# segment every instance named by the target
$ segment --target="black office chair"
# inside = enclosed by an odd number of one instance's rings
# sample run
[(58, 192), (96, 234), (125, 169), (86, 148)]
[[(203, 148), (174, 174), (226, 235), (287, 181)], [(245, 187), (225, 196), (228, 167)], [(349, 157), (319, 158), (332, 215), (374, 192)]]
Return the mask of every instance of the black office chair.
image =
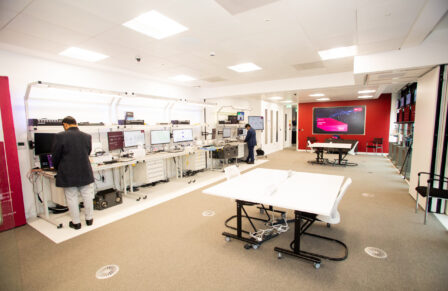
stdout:
[(433, 182), (440, 182), (440, 175), (434, 174), (434, 179), (428, 178), (426, 187), (420, 184), (420, 176), (423, 174), (430, 176), (430, 173), (424, 172), (418, 172), (418, 186), (414, 189), (417, 191), (416, 200), (416, 208), (415, 212), (417, 213), (418, 207), (418, 198), (420, 194), (423, 197), (427, 197), (425, 211), (424, 224), (426, 224), (427, 216), (429, 209), (429, 202), (430, 198), (436, 198), (441, 199), (448, 200), (448, 189), (443, 189), (443, 185), (448, 182), (448, 178), (443, 178), (442, 189), (433, 186)]
[(383, 153), (383, 138), (374, 138), (372, 142), (368, 143), (367, 142), (366, 149), (367, 152), (369, 148), (370, 148), (376, 152), (378, 152), (379, 149), (381, 149), (381, 153)]

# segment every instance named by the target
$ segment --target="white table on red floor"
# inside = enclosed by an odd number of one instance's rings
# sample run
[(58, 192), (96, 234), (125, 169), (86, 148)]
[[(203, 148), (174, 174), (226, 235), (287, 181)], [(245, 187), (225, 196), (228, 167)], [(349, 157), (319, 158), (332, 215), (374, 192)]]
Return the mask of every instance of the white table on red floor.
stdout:
[(312, 162), (314, 163), (321, 164), (325, 164), (325, 160), (323, 156), (325, 148), (326, 149), (330, 149), (337, 150), (338, 154), (338, 159), (337, 164), (341, 165), (342, 159), (343, 154), (347, 152), (351, 149), (352, 145), (348, 143), (314, 143), (308, 146), (314, 150), (315, 150), (316, 156), (316, 160)]
[[(291, 250), (275, 247), (280, 259), (283, 253), (313, 262), (316, 268), (320, 267), (321, 259), (344, 260), (348, 253), (347, 247), (340, 241), (306, 232), (316, 220), (317, 215), (329, 216), (339, 192), (344, 178), (343, 176), (321, 174), (259, 168), (249, 172), (204, 190), (203, 193), (216, 196), (235, 199), (237, 206), (237, 234), (223, 232), (224, 236), (232, 238), (256, 245), (260, 242), (250, 237), (244, 237), (242, 230), (242, 220), (241, 207), (247, 202), (268, 205), (281, 208), (294, 210), (295, 214), (294, 223), (295, 223), (294, 240), (291, 244)], [(302, 235), (308, 235), (336, 242), (342, 245), (345, 249), (345, 256), (340, 258), (332, 258), (302, 250), (300, 243)]]

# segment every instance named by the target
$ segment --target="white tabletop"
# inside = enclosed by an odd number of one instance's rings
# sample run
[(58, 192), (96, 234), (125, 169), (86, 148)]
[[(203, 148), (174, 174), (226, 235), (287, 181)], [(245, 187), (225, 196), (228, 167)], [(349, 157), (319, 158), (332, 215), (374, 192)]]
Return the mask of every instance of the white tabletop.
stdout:
[[(258, 168), (254, 170), (204, 190), (202, 193), (223, 197), (268, 205), (311, 213), (329, 216), (343, 181), (344, 177), (340, 176), (280, 170)], [(290, 177), (287, 176), (291, 173)]]
[(338, 148), (347, 149), (351, 149), (352, 145), (349, 143), (314, 143), (309, 146), (312, 148)]

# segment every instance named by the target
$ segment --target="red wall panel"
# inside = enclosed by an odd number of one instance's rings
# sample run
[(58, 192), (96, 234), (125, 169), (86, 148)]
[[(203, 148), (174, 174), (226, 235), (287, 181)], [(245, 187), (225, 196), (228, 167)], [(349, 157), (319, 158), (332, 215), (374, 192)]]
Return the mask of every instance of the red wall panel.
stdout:
[[(0, 230), (22, 225), (26, 223), (25, 213), (24, 209), (22, 188), (16, 140), (13, 119), (12, 109), (9, 88), (8, 77), (0, 77), (0, 100), (1, 120), (3, 129), (4, 145), (6, 155), (0, 157), (3, 160), (1, 164), (6, 164), (7, 168), (7, 174), (9, 177), (9, 186), (10, 190), (7, 196), (3, 195), (2, 200), (5, 222), (7, 222), (13, 218), (15, 224), (4, 223)], [(7, 184), (2, 182), (2, 185)]]
[(383, 146), (384, 152), (388, 152), (388, 145), (390, 121), (391, 98), (391, 94), (383, 94), (377, 99), (372, 100), (352, 101), (326, 102), (302, 103), (298, 105), (298, 126), (299, 132), (298, 149), (305, 149), (308, 135), (316, 137), (319, 142), (325, 141), (325, 139), (330, 138), (334, 134), (313, 134), (312, 127), (313, 123), (312, 121), (313, 107), (355, 106), (366, 105), (366, 114), (365, 135), (354, 135), (338, 134), (343, 139), (351, 139), (359, 141), (358, 147), (358, 151), (362, 152), (366, 152), (366, 144), (376, 138), (383, 138)]

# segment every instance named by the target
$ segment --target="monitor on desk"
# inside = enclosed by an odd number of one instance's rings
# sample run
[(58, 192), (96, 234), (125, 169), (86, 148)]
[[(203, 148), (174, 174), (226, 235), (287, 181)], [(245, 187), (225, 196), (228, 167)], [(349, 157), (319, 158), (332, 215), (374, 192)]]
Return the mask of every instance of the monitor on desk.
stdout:
[(173, 130), (173, 141), (176, 143), (182, 142), (186, 142), (193, 141), (193, 133), (192, 129), (179, 129), (177, 130)]
[(34, 145), (35, 155), (46, 154), (51, 153), (52, 151), (52, 147), (55, 135), (57, 135), (54, 133), (35, 133), (34, 136)]
[(124, 147), (134, 147), (140, 145), (145, 145), (145, 134), (144, 130), (136, 130), (132, 131), (124, 131)]
[(229, 128), (224, 128), (223, 131), (223, 138), (230, 138), (231, 134), (231, 129)]
[(151, 138), (151, 145), (169, 144), (170, 142), (170, 131), (168, 130), (153, 130), (150, 132)]
[(238, 134), (239, 136), (243, 136), (247, 135), (247, 129), (241, 128), (239, 129), (238, 130)]
[(109, 132), (107, 133), (108, 139), (108, 143), (109, 151), (120, 149), (122, 149), (124, 146), (124, 135), (122, 131), (117, 131), (115, 132)]

